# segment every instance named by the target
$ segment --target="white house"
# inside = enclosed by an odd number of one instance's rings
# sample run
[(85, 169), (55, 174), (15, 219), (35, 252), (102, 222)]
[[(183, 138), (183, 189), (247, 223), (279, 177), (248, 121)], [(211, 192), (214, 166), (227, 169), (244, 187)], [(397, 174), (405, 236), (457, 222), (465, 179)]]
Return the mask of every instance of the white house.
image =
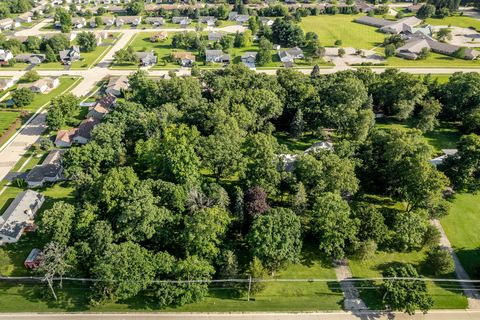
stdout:
[(4, 64), (6, 63), (14, 57), (11, 51), (7, 50), (0, 49), (0, 64)]
[(42, 94), (50, 91), (58, 87), (60, 83), (60, 82), (58, 78), (50, 77), (45, 77), (47, 78), (42, 78), (29, 85), (30, 90), (33, 92), (38, 93), (42, 93)]
[(34, 219), (37, 212), (41, 207), (44, 202), (44, 197), (40, 193), (30, 190), (26, 190), (19, 194), (13, 201), (2, 215), (0, 218), (0, 244), (9, 243), (16, 243), (20, 238), (26, 228), (34, 227)]
[(7, 78), (3, 79), (0, 79), (0, 91), (3, 90), (5, 90), (11, 88), (14, 84), (15, 83), (13, 79), (14, 78)]

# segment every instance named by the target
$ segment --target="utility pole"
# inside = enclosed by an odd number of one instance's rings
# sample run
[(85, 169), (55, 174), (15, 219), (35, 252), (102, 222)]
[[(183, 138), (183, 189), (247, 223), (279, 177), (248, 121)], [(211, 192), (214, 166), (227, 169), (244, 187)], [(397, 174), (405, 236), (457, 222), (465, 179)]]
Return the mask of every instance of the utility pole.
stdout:
[(248, 291), (247, 297), (247, 301), (251, 300), (250, 299), (250, 295), (251, 287), (252, 278), (250, 274), (249, 278)]

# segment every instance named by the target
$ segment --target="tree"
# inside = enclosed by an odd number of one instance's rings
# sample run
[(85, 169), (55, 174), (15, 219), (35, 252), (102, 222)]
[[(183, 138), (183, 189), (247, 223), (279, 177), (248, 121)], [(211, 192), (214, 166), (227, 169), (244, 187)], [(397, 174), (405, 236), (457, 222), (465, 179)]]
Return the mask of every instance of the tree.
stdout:
[(108, 299), (113, 301), (118, 300), (127, 299), (134, 296), (151, 284), (154, 277), (156, 268), (154, 263), (152, 254), (146, 249), (132, 242), (126, 242), (119, 244), (111, 244), (95, 264), (92, 271), (94, 275), (99, 281), (95, 283), (95, 291), (100, 298)]
[(431, 249), (428, 253), (426, 258), (425, 265), (434, 272), (435, 275), (444, 275), (449, 274), (455, 271), (455, 264), (453, 258), (448, 250), (437, 245), (437, 246)]
[(71, 93), (67, 93), (56, 97), (51, 100), (50, 106), (48, 110), (47, 117), (47, 124), (51, 130), (58, 130), (61, 126), (65, 125), (66, 121), (71, 117), (75, 115), (80, 109), (80, 99)]
[(218, 256), (220, 250), (218, 247), (232, 219), (228, 212), (224, 209), (219, 207), (213, 207), (201, 209), (185, 217), (185, 228), (183, 232), (183, 243), (186, 250), (189, 255), (196, 255), (210, 261)]
[(437, 33), (437, 37), (441, 42), (445, 42), (452, 39), (452, 33), (451, 29), (447, 28), (441, 28)]
[(319, 241), (319, 248), (328, 255), (340, 259), (344, 257), (348, 245), (356, 241), (356, 237), (359, 221), (351, 216), (350, 209), (347, 202), (342, 199), (339, 195), (332, 193), (326, 193), (314, 199), (311, 221), (313, 232)]
[(291, 204), (292, 209), (299, 215), (303, 213), (307, 208), (308, 203), (308, 199), (306, 191), (304, 186), (300, 181), (295, 187), (295, 193), (292, 197), (290, 202)]
[(115, 52), (114, 57), (115, 63), (120, 64), (125, 64), (138, 63), (139, 60), (137, 55), (135, 53), (134, 49), (130, 46), (125, 49), (121, 49)]
[[(385, 279), (382, 286), (384, 293), (383, 299), (385, 304), (394, 310), (403, 311), (411, 315), (413, 315), (418, 308), (425, 313), (433, 306), (433, 299), (427, 294), (426, 282), (419, 280), (411, 280)], [(391, 267), (386, 270), (384, 274), (385, 277), (407, 277), (418, 278), (420, 277), (414, 267), (409, 264), (406, 264), (395, 267)]]
[(246, 146), (245, 154), (248, 156), (247, 161), (246, 168), (242, 175), (242, 179), (247, 187), (260, 186), (269, 194), (274, 194), (278, 191), (276, 187), (280, 181), (280, 174), (277, 170), (278, 159), (277, 155), (278, 143), (271, 135), (267, 135), (263, 133), (258, 133), (247, 137)]
[(311, 75), (312, 78), (318, 77), (320, 74), (320, 67), (316, 64), (315, 64), (312, 70)]
[(27, 40), (25, 41), (25, 45), (28, 50), (28, 51), (36, 53), (38, 53), (40, 50), (42, 42), (40, 38), (36, 36), (28, 36)]
[(359, 203), (354, 206), (352, 213), (354, 217), (359, 220), (358, 238), (364, 241), (373, 240), (377, 243), (381, 243), (388, 238), (388, 228), (385, 223), (385, 219), (381, 213), (376, 207), (375, 205), (367, 203)]
[(141, 15), (145, 8), (145, 5), (143, 0), (136, 0), (127, 4), (126, 9), (129, 14), (134, 15)]
[(417, 116), (417, 120), (416, 127), (423, 132), (427, 132), (431, 131), (438, 125), (438, 121), (437, 117), (441, 111), (442, 107), (439, 101), (435, 99), (429, 98), (419, 103), (419, 107), (420, 109)]
[(257, 216), (254, 220), (248, 235), (248, 240), (250, 247), (253, 256), (258, 257), (262, 262), (266, 266), (273, 272), (279, 269), (287, 263), (294, 263), (298, 261), (302, 246), (301, 237), (301, 230), (300, 219), (290, 209), (282, 208), (273, 208), (266, 214)]
[(263, 37), (260, 39), (259, 46), (259, 51), (257, 54), (256, 58), (256, 62), (258, 65), (263, 66), (271, 62), (272, 60), (272, 56), (271, 51), (273, 47), (272, 43), (267, 39)]
[(424, 47), (424, 49), (423, 47), (417, 57), (417, 60), (425, 60), (430, 54), (430, 49), (428, 47)]
[(10, 273), (13, 269), (13, 265), (11, 260), (8, 254), (5, 250), (1, 249), (0, 250), (0, 275), (5, 276), (9, 275)]
[(343, 48), (339, 48), (338, 51), (338, 55), (339, 57), (343, 57), (346, 53), (345, 49)]
[[(66, 258), (68, 253), (68, 249), (66, 247), (61, 245), (54, 242), (49, 242), (44, 248), (43, 253), (43, 257), (41, 262), (37, 270), (44, 275), (44, 281), (46, 281), (53, 295), (55, 300), (57, 300), (57, 296), (54, 290), (53, 285), (53, 279), (57, 276), (63, 277), (63, 276), (71, 267), (67, 262)], [(62, 280), (60, 280), (60, 286), (62, 286)]]
[(421, 6), (416, 15), (417, 15), (418, 18), (423, 19), (427, 19), (435, 15), (436, 9), (434, 5), (428, 4), (424, 4), (426, 5)]
[(300, 109), (298, 109), (291, 123), (290, 128), (291, 133), (293, 137), (297, 139), (302, 138), (305, 127), (306, 126), (303, 115), (303, 111)]
[(338, 39), (337, 39), (334, 44), (336, 47), (337, 45), (337, 47), (342, 45), (343, 44), (342, 40)]
[(216, 127), (213, 134), (200, 140), (200, 152), (202, 155), (204, 164), (211, 170), (212, 170), (217, 181), (218, 182), (220, 178), (226, 178), (238, 172), (242, 157), (242, 152), (241, 150), (244, 139), (245, 132), (239, 128), (235, 120), (230, 118), (227, 123), (221, 124)]
[(57, 56), (53, 50), (49, 45), (46, 45), (46, 61), (49, 62), (54, 62), (58, 61)]
[[(249, 263), (248, 268), (246, 274), (247, 275), (253, 279), (251, 280), (261, 280), (267, 278), (268, 274), (263, 265), (261, 261), (261, 260), (256, 257), (253, 257), (252, 261)], [(266, 283), (264, 282), (257, 281), (253, 281), (250, 286), (250, 292), (254, 295), (261, 292), (262, 291), (266, 288)]]
[(244, 201), (245, 213), (249, 215), (250, 217), (254, 217), (258, 215), (261, 215), (271, 209), (267, 202), (267, 194), (260, 186), (256, 186), (251, 188), (246, 191), (244, 197)]
[(426, 211), (413, 211), (411, 212), (398, 212), (395, 216), (392, 229), (395, 233), (394, 240), (396, 246), (399, 250), (406, 251), (414, 249), (420, 249), (424, 243), (424, 238), (427, 231), (428, 223)]
[(395, 55), (396, 54), (396, 50), (395, 45), (391, 44), (389, 44), (385, 46), (384, 51), (386, 57), (391, 57)]
[(11, 95), (13, 101), (15, 106), (18, 107), (23, 107), (30, 104), (33, 100), (35, 95), (30, 89), (26, 88), (21, 88), (12, 92)]
[(77, 37), (77, 42), (80, 47), (84, 51), (89, 52), (94, 51), (97, 45), (97, 41), (94, 33), (92, 32), (88, 32), (82, 31), (84, 32), (79, 33)]
[(480, 135), (472, 134), (462, 136), (457, 145), (458, 151), (456, 155), (448, 157), (444, 163), (440, 168), (445, 171), (446, 175), (450, 178), (453, 183), (453, 185), (457, 190), (473, 192), (480, 190)]
[(62, 8), (58, 7), (60, 8), (56, 8), (54, 19), (60, 23), (62, 33), (68, 33), (71, 31), (72, 27), (72, 22), (71, 15), (66, 9)]
[(40, 79), (40, 75), (34, 70), (30, 70), (26, 72), (21, 79), (26, 82), (34, 82)]
[(63, 201), (59, 201), (54, 203), (53, 207), (42, 214), (39, 226), (41, 234), (45, 236), (47, 240), (62, 246), (66, 246), (68, 243), (70, 238), (73, 225), (73, 221), (75, 214), (75, 207)]

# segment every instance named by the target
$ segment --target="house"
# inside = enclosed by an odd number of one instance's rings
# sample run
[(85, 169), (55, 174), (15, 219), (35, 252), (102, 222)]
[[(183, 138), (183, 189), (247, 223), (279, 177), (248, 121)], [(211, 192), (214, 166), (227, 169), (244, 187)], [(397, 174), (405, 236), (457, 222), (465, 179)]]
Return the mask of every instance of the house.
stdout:
[(225, 54), (222, 50), (205, 50), (206, 62), (225, 63), (229, 64), (231, 59), (229, 54)]
[(217, 20), (218, 19), (213, 16), (200, 16), (199, 18), (199, 22), (202, 23), (206, 24), (207, 26), (211, 27), (215, 26), (215, 24)]
[(255, 64), (256, 60), (257, 52), (245, 52), (241, 57), (241, 62), (251, 69), (255, 69)]
[(80, 48), (77, 46), (72, 46), (71, 48), (64, 50), (60, 51), (59, 54), (61, 62), (66, 65), (70, 65), (72, 62), (77, 61), (80, 59)]
[(442, 149), (442, 155), (437, 157), (430, 160), (429, 159), (430, 164), (434, 165), (436, 167), (441, 164), (443, 163), (443, 162), (447, 157), (456, 155), (458, 151), (457, 149)]
[(31, 251), (24, 262), (24, 264), (25, 268), (30, 269), (34, 269), (38, 268), (42, 261), (43, 257), (42, 251), (39, 249), (35, 248), (31, 250)]
[(9, 18), (5, 18), (7, 19), (1, 19), (0, 22), (0, 30), (4, 30), (2, 31), (9, 30), (14, 29), (14, 28), (19, 26), (20, 24), (13, 21), (13, 19)]
[(113, 13), (117, 13), (117, 14), (125, 12), (125, 11), (124, 7), (116, 5), (112, 6), (108, 6), (106, 9), (107, 12)]
[(102, 16), (101, 19), (103, 24), (107, 26), (113, 26), (115, 23), (115, 17), (107, 16)]
[(266, 17), (259, 17), (259, 19), (262, 25), (267, 26), (272, 26), (274, 22), (274, 20), (270, 18)]
[(142, 66), (152, 66), (156, 64), (157, 62), (157, 58), (155, 55), (154, 50), (147, 52), (137, 52), (135, 53), (136, 55), (139, 59)]
[(236, 21), (235, 20), (238, 15), (238, 12), (233, 11), (229, 13), (228, 16), (228, 20), (232, 21)]
[(0, 91), (5, 90), (11, 88), (14, 84), (15, 83), (13, 79), (14, 78), (2, 78), (4, 79), (0, 79)]
[(305, 150), (304, 153), (305, 154), (315, 153), (321, 150), (327, 150), (332, 151), (333, 149), (333, 145), (331, 142), (325, 141), (321, 141), (315, 143)]
[[(434, 39), (430, 36), (420, 32), (416, 32), (415, 34), (408, 36), (408, 39), (404, 45), (396, 49), (396, 55), (403, 58), (412, 60), (416, 60), (421, 54), (423, 49), (425, 48), (436, 53), (448, 55), (454, 55), (461, 47), (459, 46), (440, 42)], [(477, 59), (480, 55), (480, 52), (472, 48), (464, 48), (464, 59), (471, 60)]]
[[(289, 154), (281, 154), (277, 157), (279, 157), (279, 164), (276, 169), (279, 171), (293, 172), (295, 168), (295, 164), (299, 157), (296, 153), (295, 155)], [(331, 142), (322, 141), (315, 143), (303, 152), (304, 155), (309, 154), (315, 153), (321, 150), (325, 150), (332, 151), (333, 149), (333, 145)]]
[[(73, 41), (76, 38), (77, 34), (78, 33), (72, 32), (70, 33), (62, 33), (62, 35), (66, 37), (69, 41)], [(42, 35), (42, 37), (45, 39), (49, 39), (59, 34), (57, 33), (47, 33)]]
[(102, 33), (95, 33), (95, 38), (97, 46), (101, 45), (103, 42), (108, 36), (108, 34), (104, 32), (100, 32)]
[(110, 77), (109, 81), (107, 85), (106, 93), (114, 96), (119, 97), (122, 95), (122, 92), (128, 89), (128, 80), (127, 76), (122, 76), (118, 77)]
[(75, 127), (74, 129), (66, 130), (59, 130), (57, 133), (54, 143), (56, 147), (60, 148), (64, 148), (71, 147), (71, 146), (73, 142), (73, 138), (77, 130)]
[(89, 142), (91, 138), (91, 133), (93, 129), (96, 125), (100, 123), (100, 121), (91, 117), (86, 119), (81, 122), (74, 135), (72, 139), (73, 144), (74, 143), (81, 144), (85, 144)]
[(4, 64), (8, 63), (8, 61), (14, 58), (14, 57), (11, 51), (7, 50), (0, 49), (0, 64)]
[(304, 58), (304, 55), (303, 50), (297, 47), (293, 47), (295, 48), (285, 49), (281, 49), (278, 51), (278, 55), (280, 59), (283, 63), (293, 63), (295, 59), (300, 59)]
[(161, 31), (157, 33), (156, 33), (150, 37), (150, 41), (153, 42), (157, 42), (166, 40), (168, 37), (168, 33), (165, 31)]
[(117, 16), (115, 23), (117, 27), (119, 27), (125, 24), (129, 24), (133, 26), (137, 26), (141, 23), (142, 17), (140, 16), (119, 16), (118, 18)]
[(46, 77), (38, 80), (32, 83), (19, 84), (17, 88), (27, 88), (31, 90), (31, 91), (35, 93), (39, 93), (43, 94), (48, 92), (58, 87), (60, 83), (58, 77)]
[(416, 14), (424, 5), (424, 3), (420, 3), (416, 4), (413, 4), (407, 7), (406, 9), (410, 12)]
[(77, 29), (78, 29), (82, 28), (86, 26), (86, 19), (82, 17), (73, 17), (72, 20), (72, 26), (73, 26)]
[(213, 31), (208, 33), (208, 40), (211, 41), (219, 41), (223, 38), (224, 34), (220, 32), (213, 32)]
[(14, 243), (18, 241), (25, 230), (26, 229), (34, 226), (34, 219), (37, 212), (41, 207), (45, 199), (40, 193), (30, 190), (25, 190), (17, 196), (4, 212), (0, 218), (0, 243)]
[(150, 24), (154, 26), (160, 26), (165, 24), (164, 18), (162, 17), (148, 17), (145, 19), (146, 23)]
[(392, 34), (398, 34), (407, 31), (411, 31), (412, 28), (420, 24), (422, 20), (415, 17), (416, 16), (407, 17), (396, 21), (386, 20), (386, 19), (364, 16), (353, 20), (358, 23), (376, 27), (382, 32)]
[(89, 108), (89, 111), (87, 115), (87, 118), (93, 118), (99, 120), (103, 119), (104, 116), (112, 109), (115, 104), (116, 100), (116, 97), (111, 95), (107, 95), (102, 98), (98, 100), (97, 100), (95, 104)]
[(176, 16), (177, 17), (172, 17), (172, 23), (176, 24), (180, 24), (178, 25), (185, 27), (191, 23), (190, 19), (188, 17)]
[(33, 14), (34, 13), (29, 11), (22, 14), (15, 18), (15, 22), (22, 23), (30, 23), (32, 20)]
[(41, 64), (44, 60), (45, 62), (46, 56), (43, 54), (39, 54), (27, 53), (25, 54), (19, 54), (15, 56), (16, 63), (17, 62), (21, 62), (36, 65)]
[(55, 182), (63, 180), (63, 167), (61, 163), (61, 158), (64, 152), (63, 150), (52, 150), (41, 164), (36, 166), (29, 171), (25, 179), (25, 181), (31, 188), (43, 186), (45, 182)]
[(191, 67), (196, 60), (195, 54), (194, 56), (193, 53), (189, 52), (173, 52), (171, 55), (172, 59), (180, 64), (181, 66), (186, 67)]

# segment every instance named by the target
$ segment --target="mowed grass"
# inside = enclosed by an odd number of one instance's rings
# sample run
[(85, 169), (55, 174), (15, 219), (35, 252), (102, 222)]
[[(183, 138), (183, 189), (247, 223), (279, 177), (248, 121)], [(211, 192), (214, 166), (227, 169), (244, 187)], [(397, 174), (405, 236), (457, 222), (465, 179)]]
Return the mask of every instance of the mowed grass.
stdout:
[(355, 15), (348, 15), (339, 14), (335, 15), (324, 15), (303, 17), (300, 25), (305, 32), (314, 31), (319, 37), (320, 43), (324, 46), (334, 46), (335, 40), (342, 40), (342, 47), (351, 47), (359, 49), (371, 49), (382, 43), (385, 37), (385, 34), (378, 32), (376, 28), (360, 24), (353, 21), (353, 20), (362, 16), (361, 14)]
[(0, 138), (20, 116), (20, 112), (14, 111), (0, 111)]
[(430, 18), (425, 21), (427, 23), (432, 25), (445, 26), (459, 27), (464, 28), (475, 28), (476, 30), (480, 30), (480, 21), (474, 18), (467, 16), (453, 15), (455, 16), (446, 17), (441, 19), (437, 18)]
[(479, 267), (480, 265), (480, 224), (478, 223), (480, 214), (480, 194), (457, 194), (452, 201), (449, 215), (441, 219), (442, 225), (452, 245), (460, 260), (462, 265), (471, 277), (476, 279), (480, 279)]
[(390, 57), (386, 60), (389, 67), (405, 67), (420, 68), (418, 67), (431, 68), (439, 67), (446, 68), (457, 68), (461, 67), (468, 68), (476, 68), (480, 67), (480, 60), (470, 60), (460, 59), (449, 56), (431, 52), (427, 58), (423, 60), (409, 60), (397, 57)]
[[(390, 253), (384, 252), (377, 252), (374, 257), (364, 261), (350, 260), (350, 266), (353, 276), (359, 278), (373, 278), (382, 277), (382, 272), (390, 266), (405, 263), (413, 264), (418, 270), (420, 275), (427, 277), (433, 277), (431, 270), (424, 263), (426, 252), (424, 250), (403, 253), (395, 252)], [(434, 309), (465, 309), (467, 306), (467, 300), (458, 286), (447, 282), (437, 282), (427, 281), (427, 288), (434, 301)], [(372, 284), (379, 285), (378, 281), (373, 283), (367, 281), (357, 285), (360, 289), (361, 296), (370, 308), (376, 310), (385, 308), (382, 302), (382, 296), (379, 290), (371, 289)], [(442, 275), (442, 278), (454, 278), (454, 274)], [(365, 286), (365, 290), (360, 288)]]
[(60, 77), (60, 85), (56, 88), (46, 94), (35, 94), (33, 102), (28, 105), (21, 108), (22, 110), (26, 110), (32, 112), (34, 112), (54, 98), (62, 94), (66, 91), (72, 89), (82, 78), (68, 77)]
[[(1, 303), (0, 308), (1, 312), (18, 312), (27, 310), (31, 312), (60, 311), (122, 312), (143, 311), (207, 312), (254, 311), (304, 311), (327, 310), (340, 310), (343, 296), (336, 281), (328, 282), (315, 282), (304, 281), (300, 282), (270, 282), (261, 293), (251, 296), (249, 302), (246, 295), (238, 295), (232, 285), (224, 286), (217, 285), (212, 286), (206, 298), (199, 302), (175, 308), (160, 309), (157, 305), (155, 299), (141, 294), (134, 298), (123, 301), (95, 306), (89, 305), (89, 298), (90, 290), (88, 286), (80, 283), (65, 282), (63, 289), (57, 287), (58, 301), (52, 301), (46, 285), (36, 284), (0, 284)], [(290, 279), (294, 278), (301, 279), (315, 278), (320, 279), (334, 279), (335, 275), (328, 262), (310, 250), (304, 254), (300, 264), (290, 265), (276, 275), (276, 278)], [(29, 252), (28, 242), (39, 241), (29, 234), (19, 245), (18, 251), (23, 255)], [(30, 274), (21, 265), (15, 274)], [(23, 264), (24, 256), (15, 260), (17, 265)]]

